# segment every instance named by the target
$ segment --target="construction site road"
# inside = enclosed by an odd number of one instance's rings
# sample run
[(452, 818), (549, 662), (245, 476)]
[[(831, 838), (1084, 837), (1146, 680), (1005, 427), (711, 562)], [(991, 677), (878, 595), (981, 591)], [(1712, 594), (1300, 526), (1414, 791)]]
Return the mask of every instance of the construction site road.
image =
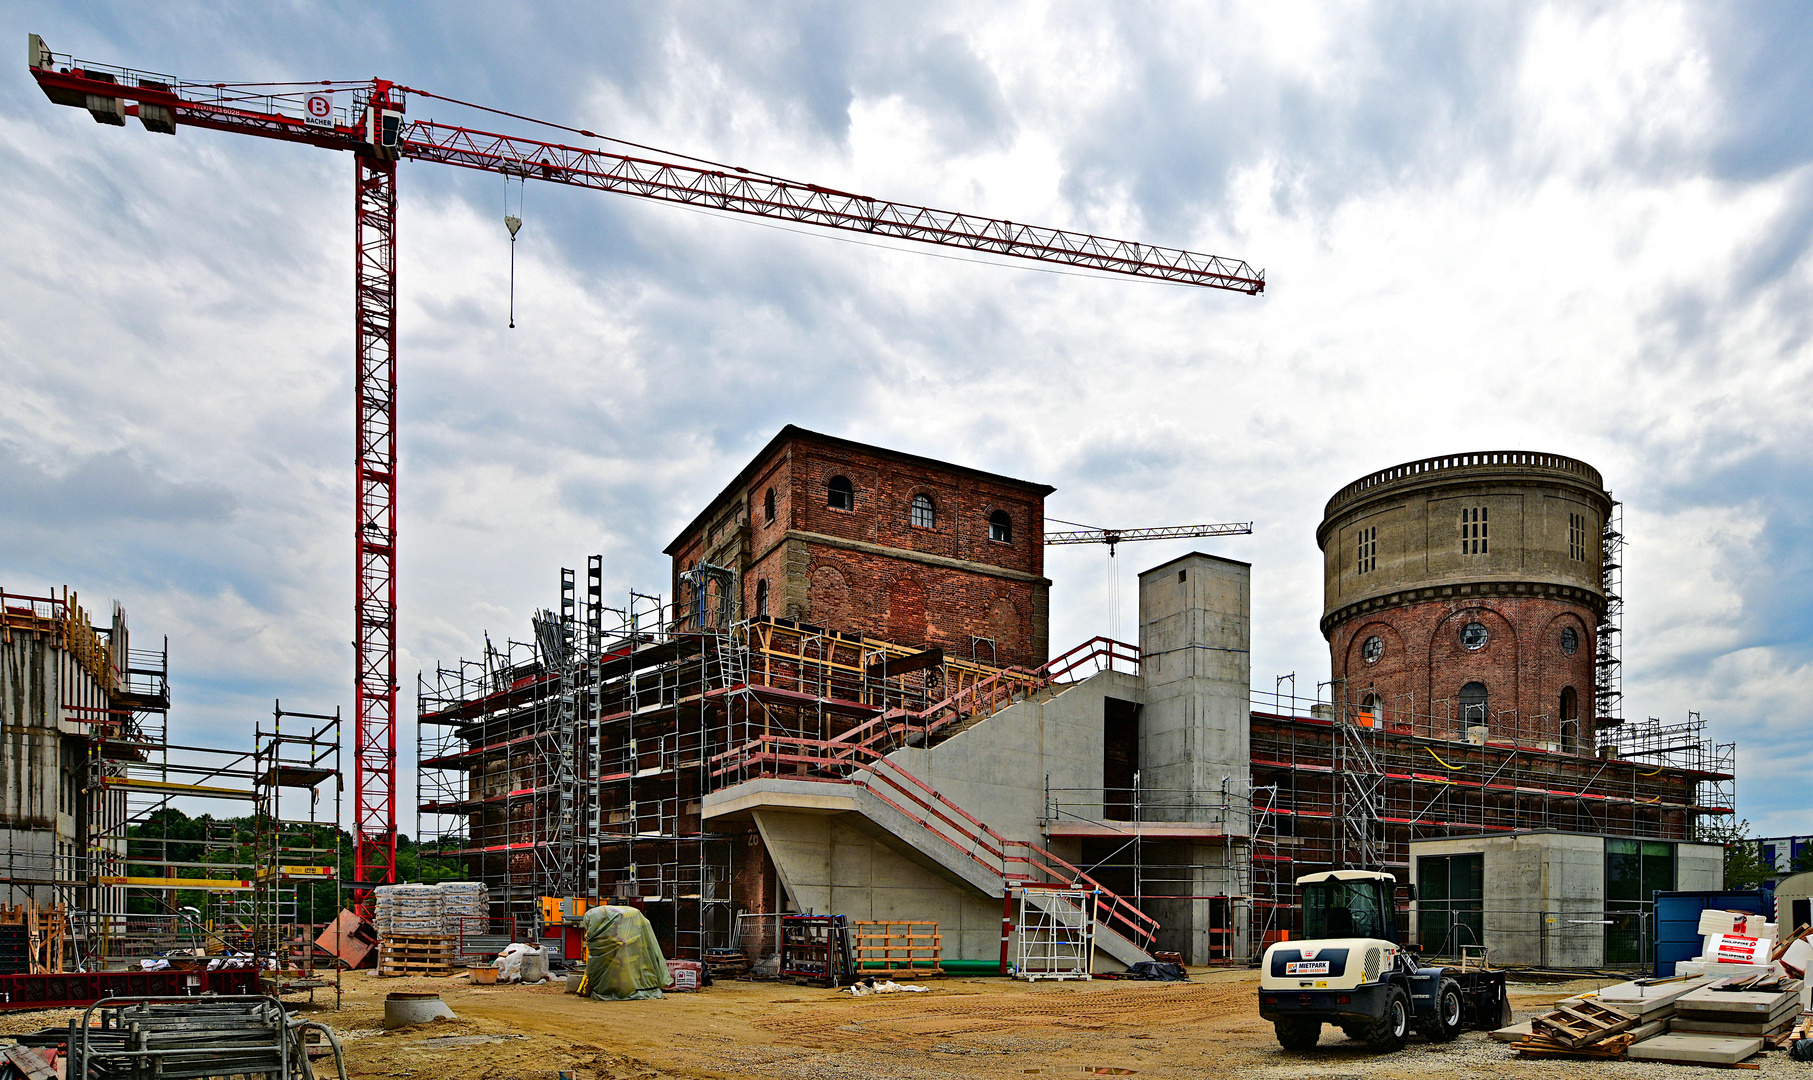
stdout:
[[(1399, 1054), (1373, 1054), (1328, 1027), (1313, 1054), (1287, 1054), (1257, 1014), (1254, 971), (1196, 971), (1190, 984), (1107, 981), (1029, 984), (1001, 979), (927, 979), (928, 992), (863, 997), (788, 983), (720, 981), (710, 989), (647, 1001), (597, 1002), (564, 993), (562, 984), (475, 986), (466, 977), (381, 979), (362, 971), (345, 975), (341, 1010), (334, 1011), (331, 987), (305, 1012), (337, 1031), (352, 1080), (553, 1080), (563, 1070), (582, 1080), (901, 1078), (931, 1080), (983, 1077), (1020, 1080), (1087, 1075), (1128, 1075), (1158, 1078), (1241, 1076), (1261, 1080), (1441, 1077), (1447, 1080), (1514, 1076), (1534, 1080), (1730, 1077), (1730, 1070), (1623, 1061), (1524, 1060), (1482, 1032), (1468, 1032), (1450, 1044), (1431, 1044), (1415, 1038)], [(388, 992), (438, 992), (458, 1017), (386, 1032), (381, 1025)], [(1513, 985), (1511, 999), (1519, 1021), (1563, 997), (1616, 980)], [(74, 1012), (0, 1013), (0, 1036), (63, 1025)], [(1776, 1051), (1750, 1059), (1764, 1074), (1801, 1075), (1807, 1067)], [(318, 1076), (331, 1077), (331, 1065), (318, 1065)]]

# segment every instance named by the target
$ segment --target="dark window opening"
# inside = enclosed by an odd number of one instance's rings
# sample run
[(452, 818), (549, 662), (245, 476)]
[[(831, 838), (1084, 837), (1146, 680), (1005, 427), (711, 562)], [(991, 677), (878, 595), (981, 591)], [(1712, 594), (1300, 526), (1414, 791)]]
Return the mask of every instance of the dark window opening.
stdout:
[(1418, 857), (1417, 862), (1417, 915), (1419, 940), (1426, 955), (1459, 957), (1461, 946), (1483, 944), (1483, 852), (1453, 855)]
[(831, 478), (827, 486), (827, 507), (834, 509), (849, 511), (854, 510), (854, 489), (850, 480), (845, 476), (839, 475)]
[(1483, 725), (1487, 723), (1488, 713), (1488, 694), (1486, 686), (1479, 682), (1471, 682), (1462, 686), (1459, 697), (1460, 711), (1462, 723), (1468, 726)]
[(1359, 530), (1357, 544), (1357, 574), (1367, 574), (1377, 569), (1377, 525), (1369, 528)]
[(911, 522), (914, 527), (929, 529), (935, 528), (936, 523), (936, 514), (935, 507), (931, 499), (926, 494), (918, 494), (913, 497), (911, 504)]
[(1463, 508), (1460, 512), (1461, 555), (1488, 553), (1488, 507), (1483, 507)]
[(1567, 753), (1577, 753), (1579, 749), (1579, 731), (1578, 698), (1576, 690), (1572, 686), (1564, 688), (1561, 692), (1559, 704), (1561, 750)]
[(1373, 692), (1367, 692), (1360, 705), (1357, 720), (1358, 726), (1371, 728), (1380, 726), (1382, 722), (1382, 710), (1379, 696)]
[(1179, 569), (1177, 576), (1177, 581), (1181, 584), (1186, 582), (1187, 578), (1187, 571), (1183, 569)]
[(1103, 817), (1108, 820), (1130, 821), (1134, 819), (1134, 791), (1140, 766), (1139, 747), (1139, 704), (1112, 698), (1104, 698)]
[(989, 515), (989, 539), (994, 542), (1007, 543), (1012, 543), (1012, 526), (1010, 517), (1005, 511), (997, 510)]
[(772, 524), (776, 518), (776, 502), (774, 488), (768, 488), (764, 495), (763, 504), (765, 523)]
[(1569, 554), (1571, 559), (1575, 561), (1586, 561), (1586, 519), (1584, 514), (1569, 513)]
[(755, 596), (756, 618), (767, 617), (769, 613), (769, 596), (768, 583), (766, 579), (761, 579), (756, 582)]

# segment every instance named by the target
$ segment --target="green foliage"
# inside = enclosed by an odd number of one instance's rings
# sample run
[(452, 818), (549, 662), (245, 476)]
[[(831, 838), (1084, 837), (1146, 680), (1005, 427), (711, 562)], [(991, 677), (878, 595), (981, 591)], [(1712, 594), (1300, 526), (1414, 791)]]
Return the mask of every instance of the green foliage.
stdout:
[(1804, 847), (1802, 851), (1791, 860), (1789, 869), (1790, 873), (1799, 873), (1813, 871), (1813, 846)]
[(1775, 877), (1774, 867), (1762, 860), (1759, 844), (1750, 836), (1751, 826), (1747, 820), (1735, 820), (1720, 826), (1707, 827), (1703, 835), (1707, 841), (1724, 844), (1724, 889), (1752, 889)]

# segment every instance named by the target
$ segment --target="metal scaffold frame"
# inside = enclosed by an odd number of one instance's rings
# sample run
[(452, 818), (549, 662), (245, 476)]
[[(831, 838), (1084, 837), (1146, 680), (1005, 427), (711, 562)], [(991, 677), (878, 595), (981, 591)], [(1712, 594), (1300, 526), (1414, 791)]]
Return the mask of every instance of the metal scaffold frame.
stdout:
[[(1255, 829), (1274, 828), (1270, 842), (1255, 844), (1255, 859), (1273, 862), (1274, 884), (1254, 937), (1255, 955), (1287, 929), (1296, 902), (1291, 881), (1298, 874), (1353, 866), (1355, 818), (1376, 823), (1379, 855), (1369, 867), (1408, 877), (1407, 844), (1413, 840), (1545, 829), (1672, 840), (1697, 839), (1704, 824), (1735, 812), (1735, 744), (1715, 742), (1697, 712), (1678, 724), (1625, 722), (1598, 730), (1591, 743), (1564, 742), (1556, 717), (1500, 711), (1483, 725), (1463, 723), (1453, 700), (1418, 710), (1410, 699), (1382, 702), (1340, 701), (1337, 685), (1336, 701), (1314, 701), (1283, 694), (1254, 694), (1250, 752), (1256, 784), (1279, 792)], [(1356, 745), (1367, 749), (1367, 803), (1355, 795)]]

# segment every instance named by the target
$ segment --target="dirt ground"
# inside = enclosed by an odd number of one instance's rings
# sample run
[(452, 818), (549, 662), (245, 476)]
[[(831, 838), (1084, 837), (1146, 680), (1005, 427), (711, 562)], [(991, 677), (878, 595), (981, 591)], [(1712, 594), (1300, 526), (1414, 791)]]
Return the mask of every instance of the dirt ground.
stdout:
[[(479, 987), (463, 977), (378, 979), (368, 972), (348, 973), (340, 1011), (334, 1011), (332, 991), (319, 991), (310, 1015), (334, 1028), (344, 1045), (351, 1080), (556, 1080), (559, 1071), (573, 1071), (576, 1080), (668, 1080), (672, 1078), (807, 1080), (834, 1077), (898, 1077), (913, 1080), (1129, 1075), (1158, 1078), (1220, 1076), (1388, 1080), (1440, 1073), (1448, 1080), (1515, 1075), (1530, 1080), (1730, 1077), (1730, 1071), (1632, 1062), (1523, 1061), (1479, 1031), (1442, 1046), (1414, 1039), (1399, 1055), (1371, 1055), (1329, 1027), (1313, 1055), (1283, 1053), (1256, 1011), (1257, 973), (1242, 970), (1195, 972), (1190, 984), (1108, 982), (1023, 984), (1000, 979), (932, 979), (929, 993), (853, 998), (847, 993), (782, 983), (720, 982), (709, 990), (636, 1002), (596, 1002), (565, 994), (561, 985)], [(383, 1032), (383, 997), (396, 991), (436, 991), (459, 1018)], [(1520, 1020), (1542, 1006), (1601, 982), (1514, 985), (1511, 1000)], [(0, 1036), (65, 1024), (70, 1012), (0, 1013)], [(1751, 1060), (1766, 1074), (1786, 1075), (1812, 1069), (1771, 1052)]]

